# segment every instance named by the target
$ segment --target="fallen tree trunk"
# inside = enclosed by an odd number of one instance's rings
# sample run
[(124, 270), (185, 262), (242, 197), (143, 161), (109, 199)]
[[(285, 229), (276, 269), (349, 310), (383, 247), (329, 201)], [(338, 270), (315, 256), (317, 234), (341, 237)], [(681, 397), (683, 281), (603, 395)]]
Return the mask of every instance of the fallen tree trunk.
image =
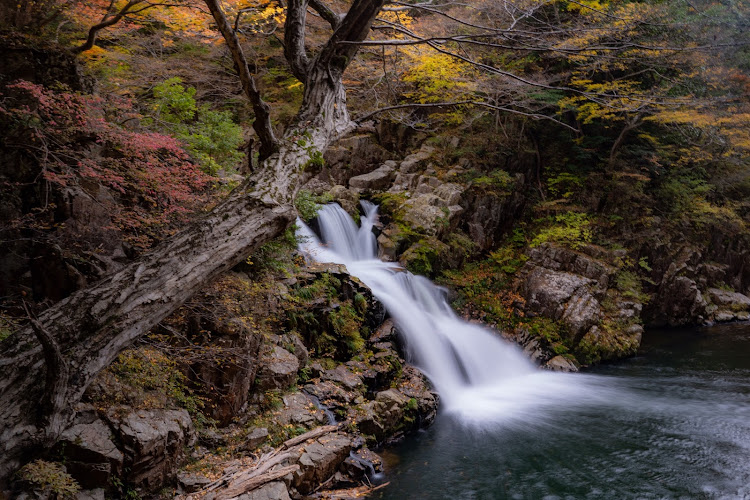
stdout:
[[(295, 211), (290, 205), (266, 203), (248, 195), (246, 187), (236, 191), (208, 215), (147, 255), (116, 274), (87, 289), (79, 291), (41, 314), (35, 323), (49, 334), (44, 344), (40, 343), (33, 328), (29, 327), (3, 342), (0, 364), (0, 477), (5, 477), (30, 453), (52, 444), (71, 421), (75, 406), (96, 374), (111, 363), (121, 351), (182, 304), (210, 280), (244, 259), (255, 248), (282, 233), (295, 219)], [(52, 356), (59, 362), (49, 363)]]

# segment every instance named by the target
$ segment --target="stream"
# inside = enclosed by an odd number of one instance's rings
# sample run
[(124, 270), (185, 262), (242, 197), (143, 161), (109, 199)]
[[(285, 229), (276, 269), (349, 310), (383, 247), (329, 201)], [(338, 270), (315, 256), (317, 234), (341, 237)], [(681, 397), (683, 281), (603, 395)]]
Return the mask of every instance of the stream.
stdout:
[(445, 301), (445, 291), (425, 278), (404, 271), (397, 264), (379, 261), (373, 227), (377, 218), (377, 206), (364, 201), (360, 228), (338, 204), (327, 205), (318, 212), (319, 235), (298, 220), (299, 249), (312, 261), (345, 264), (350, 273), (363, 281), (386, 308), (398, 327), (409, 361), (421, 369), (441, 396), (440, 412), (433, 427), (384, 452), (388, 485), (378, 490), (373, 498), (393, 500), (441, 499), (750, 499), (750, 324), (699, 329), (646, 332), (640, 356), (575, 375), (538, 370), (517, 348), (487, 329), (459, 318)]

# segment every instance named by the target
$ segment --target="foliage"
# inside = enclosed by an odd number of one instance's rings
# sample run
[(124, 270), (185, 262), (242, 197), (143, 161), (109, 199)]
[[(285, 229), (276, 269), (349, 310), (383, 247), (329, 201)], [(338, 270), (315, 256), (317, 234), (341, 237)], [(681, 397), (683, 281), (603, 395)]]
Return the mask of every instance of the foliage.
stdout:
[(77, 495), (81, 488), (78, 484), (65, 470), (64, 466), (59, 463), (40, 460), (34, 460), (20, 469), (17, 474), (23, 480), (28, 482), (34, 490), (46, 495), (51, 495), (56, 498), (61, 499), (72, 499), (77, 498)]
[(285, 275), (291, 274), (296, 268), (298, 264), (294, 257), (298, 244), (294, 228), (292, 227), (286, 230), (283, 235), (262, 245), (256, 250), (245, 260), (245, 265), (249, 267), (247, 270), (254, 274), (260, 274), (266, 272), (281, 273)]
[[(168, 234), (172, 225), (186, 220), (189, 214), (204, 202), (211, 179), (200, 171), (176, 139), (162, 134), (134, 131), (117, 124), (137, 118), (132, 112), (132, 103), (116, 97), (111, 102), (100, 97), (79, 95), (65, 90), (52, 90), (23, 80), (6, 87), (5, 99), (0, 107), (1, 128), (8, 146), (14, 144), (26, 150), (40, 162), (43, 182), (63, 188), (74, 185), (106, 187), (118, 199), (107, 206), (115, 227), (122, 232), (125, 241), (141, 249), (151, 246), (154, 240)], [(95, 188), (92, 197), (97, 198)]]
[(321, 195), (316, 195), (309, 191), (302, 189), (298, 193), (295, 199), (295, 206), (300, 217), (304, 222), (309, 222), (316, 217), (318, 212), (323, 205), (334, 200), (327, 192)]
[(569, 245), (574, 249), (578, 248), (586, 243), (591, 242), (592, 237), (591, 220), (591, 216), (585, 213), (577, 212), (566, 212), (561, 214), (550, 216), (545, 219), (536, 221), (545, 224), (542, 228), (530, 242), (532, 248), (547, 242), (562, 243)]
[(205, 173), (215, 176), (219, 171), (234, 172), (238, 164), (245, 158), (245, 154), (238, 150), (243, 141), (242, 128), (233, 122), (231, 113), (227, 111), (213, 111), (205, 104), (199, 106), (195, 98), (196, 91), (195, 87), (186, 87), (182, 85), (182, 78), (173, 77), (155, 86), (153, 90), (154, 99), (152, 119), (154, 123), (171, 132), (187, 144), (187, 148), (201, 165)]
[(9, 337), (17, 330), (18, 326), (17, 321), (13, 318), (0, 313), (0, 342), (4, 341), (5, 339)]

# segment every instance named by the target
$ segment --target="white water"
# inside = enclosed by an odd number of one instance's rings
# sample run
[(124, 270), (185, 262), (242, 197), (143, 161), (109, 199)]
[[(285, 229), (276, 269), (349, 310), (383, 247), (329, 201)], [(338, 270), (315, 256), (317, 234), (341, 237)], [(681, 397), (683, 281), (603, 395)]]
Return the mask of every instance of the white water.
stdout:
[(372, 229), (377, 217), (377, 207), (369, 202), (361, 202), (365, 212), (360, 229), (342, 208), (335, 204), (326, 205), (317, 214), (323, 242), (303, 222), (297, 221), (301, 252), (314, 261), (344, 264), (351, 274), (362, 280), (385, 306), (402, 334), (409, 360), (427, 375), (440, 396), (443, 410), (453, 414), (466, 423), (526, 425), (533, 422), (540, 424), (548, 422), (552, 411), (610, 401), (619, 398), (610, 378), (606, 386), (599, 377), (548, 372), (539, 370), (522, 353), (518, 347), (500, 338), (497, 333), (459, 318), (446, 302), (444, 291), (425, 278), (404, 271), (396, 264), (377, 260), (377, 245)]

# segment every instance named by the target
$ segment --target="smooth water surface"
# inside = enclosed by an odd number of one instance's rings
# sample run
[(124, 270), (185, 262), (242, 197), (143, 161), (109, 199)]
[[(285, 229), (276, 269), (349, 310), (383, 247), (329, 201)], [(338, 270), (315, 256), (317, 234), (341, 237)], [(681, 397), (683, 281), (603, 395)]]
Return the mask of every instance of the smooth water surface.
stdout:
[(390, 484), (375, 494), (374, 498), (394, 500), (423, 499), (750, 499), (750, 325), (740, 324), (700, 329), (647, 332), (640, 356), (600, 368), (584, 376), (596, 378), (599, 391), (608, 394), (607, 400), (582, 404), (575, 399), (542, 409), (543, 416), (530, 412), (513, 425), (470, 425), (448, 414), (440, 414), (434, 426), (396, 448), (384, 452)]

